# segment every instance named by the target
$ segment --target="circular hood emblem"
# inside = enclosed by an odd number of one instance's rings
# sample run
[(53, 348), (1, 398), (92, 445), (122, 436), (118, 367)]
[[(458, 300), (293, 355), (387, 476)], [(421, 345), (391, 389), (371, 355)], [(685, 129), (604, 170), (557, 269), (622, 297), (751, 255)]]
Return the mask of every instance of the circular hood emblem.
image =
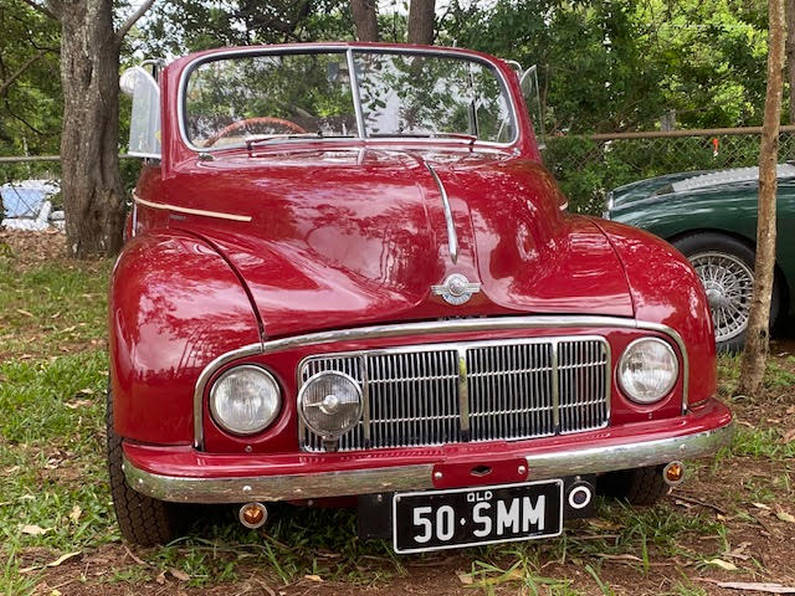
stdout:
[(436, 285), (430, 286), (433, 294), (440, 296), (448, 303), (454, 305), (461, 305), (469, 301), (473, 294), (480, 292), (481, 283), (471, 282), (463, 275), (459, 273), (453, 273), (446, 278), (442, 285)]

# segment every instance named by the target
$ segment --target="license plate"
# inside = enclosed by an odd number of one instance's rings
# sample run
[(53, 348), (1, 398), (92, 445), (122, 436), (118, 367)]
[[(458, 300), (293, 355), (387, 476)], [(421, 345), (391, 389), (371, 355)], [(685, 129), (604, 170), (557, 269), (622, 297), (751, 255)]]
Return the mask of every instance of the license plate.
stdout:
[(393, 498), (393, 546), (396, 553), (410, 553), (558, 536), (562, 533), (563, 520), (563, 480), (554, 480), (437, 491), (426, 491), (395, 494)]

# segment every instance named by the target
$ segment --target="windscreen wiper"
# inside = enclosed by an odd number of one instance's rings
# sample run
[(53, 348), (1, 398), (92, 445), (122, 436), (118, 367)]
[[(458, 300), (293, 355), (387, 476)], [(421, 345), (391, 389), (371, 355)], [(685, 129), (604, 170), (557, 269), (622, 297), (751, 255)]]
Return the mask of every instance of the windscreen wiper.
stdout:
[(287, 133), (263, 135), (249, 137), (245, 141), (247, 149), (250, 155), (254, 145), (262, 145), (274, 141), (307, 138), (353, 138), (353, 135), (325, 135), (319, 132), (294, 133)]
[(466, 133), (444, 132), (430, 132), (428, 133), (378, 133), (368, 135), (373, 138), (383, 137), (387, 137), (391, 138), (396, 137), (419, 138), (443, 138), (460, 139), (468, 141), (471, 147), (478, 139), (478, 136)]
[(478, 139), (476, 135), (464, 133), (444, 132), (435, 132), (428, 135), (432, 138), (450, 138), (467, 140), (470, 142), (470, 146), (474, 144)]

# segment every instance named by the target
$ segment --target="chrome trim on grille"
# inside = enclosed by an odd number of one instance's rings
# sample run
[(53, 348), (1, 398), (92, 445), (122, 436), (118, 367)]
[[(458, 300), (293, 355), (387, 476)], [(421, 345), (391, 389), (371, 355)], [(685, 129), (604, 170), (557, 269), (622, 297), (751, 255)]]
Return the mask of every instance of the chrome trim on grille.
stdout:
[[(553, 427), (555, 429), (559, 429), (560, 425), (559, 398), (559, 375), (556, 374), (551, 375), (552, 389), (551, 394), (553, 402), (552, 405)], [(552, 344), (551, 367), (553, 371), (558, 371), (558, 343)]]
[(470, 429), (471, 425), (470, 421), (468, 369), (467, 364), (467, 350), (463, 345), (459, 345), (457, 349), (458, 375), (458, 388), (460, 421), (461, 431), (465, 438), (469, 438)]
[[(301, 474), (211, 478), (167, 476), (146, 471), (135, 467), (125, 457), (122, 466), (128, 484), (138, 492), (157, 499), (174, 502), (219, 503), (242, 503), (252, 501), (275, 501), (329, 497), (434, 488), (432, 478), (434, 463), (428, 463), (399, 466)], [(587, 473), (600, 473), (617, 470), (664, 464), (674, 460), (689, 459), (710, 455), (731, 442), (735, 426), (730, 423), (724, 426), (693, 434), (646, 441), (630, 440), (624, 443), (584, 448), (570, 447), (557, 451), (525, 455), (530, 477), (533, 481)]]
[[(367, 421), (361, 420), (354, 433), (338, 446), (340, 451), (352, 451), (370, 448), (420, 447), (463, 441), (518, 440), (604, 428), (609, 423), (611, 364), (610, 346), (604, 337), (595, 334), (415, 345), (314, 355), (303, 358), (297, 368), (297, 386), (301, 387), (313, 376), (326, 371), (342, 372), (356, 378), (367, 388), (371, 418)], [(299, 423), (299, 444), (303, 450), (312, 452), (325, 451), (325, 446), (320, 437)]]
[(534, 316), (459, 319), (392, 324), (316, 332), (249, 344), (222, 354), (207, 364), (198, 377), (194, 392), (194, 445), (198, 448), (203, 448), (204, 439), (203, 426), (203, 407), (205, 390), (210, 380), (220, 368), (238, 359), (312, 345), (320, 345), (330, 343), (404, 337), (414, 335), (421, 336), (429, 334), (483, 332), (507, 330), (590, 327), (620, 328), (653, 331), (664, 334), (677, 345), (682, 359), (683, 399), (683, 413), (687, 412), (687, 401), (689, 381), (689, 362), (686, 347), (679, 333), (664, 324), (619, 317), (579, 315), (542, 315)]

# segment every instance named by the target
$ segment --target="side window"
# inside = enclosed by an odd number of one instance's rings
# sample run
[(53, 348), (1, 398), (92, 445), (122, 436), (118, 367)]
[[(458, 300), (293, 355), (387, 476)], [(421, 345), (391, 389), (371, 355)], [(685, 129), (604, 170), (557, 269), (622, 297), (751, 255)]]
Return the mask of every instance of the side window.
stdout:
[(525, 103), (531, 119), (539, 148), (541, 149), (545, 148), (545, 139), (542, 108), (537, 73), (537, 66), (533, 65), (522, 74), (520, 80), (521, 88), (524, 98)]
[(135, 66), (125, 71), (120, 78), (120, 89), (132, 97), (132, 108), (129, 141), (129, 155), (148, 158), (160, 159), (161, 155), (160, 91), (157, 83), (149, 72), (140, 66)]

